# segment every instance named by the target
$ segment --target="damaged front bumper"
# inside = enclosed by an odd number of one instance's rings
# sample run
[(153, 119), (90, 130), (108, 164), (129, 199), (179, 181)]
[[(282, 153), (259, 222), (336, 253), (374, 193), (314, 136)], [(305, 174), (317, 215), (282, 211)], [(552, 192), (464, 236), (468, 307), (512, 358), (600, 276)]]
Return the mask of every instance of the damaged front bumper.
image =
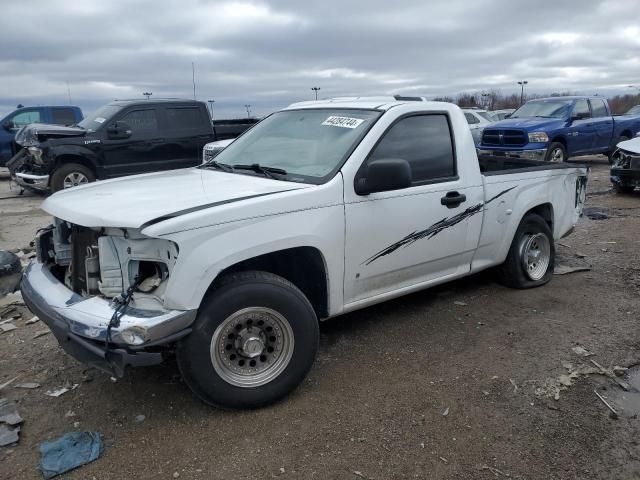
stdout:
[(48, 191), (49, 187), (49, 175), (37, 175), (28, 173), (24, 173), (20, 172), (12, 175), (12, 179), (19, 185), (23, 187), (40, 191)]
[(27, 149), (23, 148), (13, 157), (6, 163), (12, 179), (15, 183), (24, 188), (41, 192), (48, 192), (50, 176), (45, 170), (45, 165), (37, 165), (33, 163), (33, 159)]
[(127, 366), (145, 366), (157, 364), (163, 360), (160, 347), (168, 345), (190, 333), (190, 327), (196, 317), (196, 310), (181, 311), (177, 310), (163, 311), (142, 310), (131, 306), (120, 319), (120, 327), (111, 329), (111, 344), (105, 349), (108, 325), (115, 309), (111, 301), (96, 296), (84, 297), (70, 290), (53, 275), (43, 263), (33, 262), (24, 271), (21, 287), (23, 297), (28, 307), (44, 322), (50, 327), (57, 340), (66, 352), (81, 362), (101, 369), (117, 376), (122, 376)]

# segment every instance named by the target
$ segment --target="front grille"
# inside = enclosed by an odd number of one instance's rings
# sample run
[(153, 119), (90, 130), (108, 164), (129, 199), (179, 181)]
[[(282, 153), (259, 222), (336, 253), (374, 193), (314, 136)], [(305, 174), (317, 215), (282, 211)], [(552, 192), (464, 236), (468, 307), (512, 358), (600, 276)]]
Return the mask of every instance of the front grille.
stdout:
[(528, 137), (527, 133), (521, 130), (505, 129), (485, 129), (483, 133), (482, 142), (483, 145), (496, 146), (525, 146), (528, 142)]

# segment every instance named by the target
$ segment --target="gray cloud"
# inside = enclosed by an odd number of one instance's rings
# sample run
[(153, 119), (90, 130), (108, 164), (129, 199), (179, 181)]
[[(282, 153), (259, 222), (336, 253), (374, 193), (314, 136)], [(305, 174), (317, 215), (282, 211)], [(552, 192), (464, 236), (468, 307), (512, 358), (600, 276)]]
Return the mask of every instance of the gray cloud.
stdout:
[(0, 25), (0, 113), (17, 105), (68, 103), (67, 81), (73, 101), (88, 111), (114, 98), (140, 97), (148, 89), (156, 96), (192, 97), (191, 62), (195, 62), (198, 99), (216, 99), (217, 116), (243, 116), (245, 103), (251, 103), (253, 112), (260, 116), (294, 101), (311, 99), (311, 86), (321, 86), (320, 96), (391, 94), (396, 93), (430, 96), (495, 88), (507, 92), (516, 90), (516, 80), (528, 79), (530, 91), (621, 92), (640, 80), (640, 31), (637, 0), (593, 0), (539, 1), (524, 9), (524, 3), (507, 0), (384, 1), (380, 0), (305, 2), (294, 0), (252, 1), (133, 1), (83, 2), (35, 0), (4, 5)]

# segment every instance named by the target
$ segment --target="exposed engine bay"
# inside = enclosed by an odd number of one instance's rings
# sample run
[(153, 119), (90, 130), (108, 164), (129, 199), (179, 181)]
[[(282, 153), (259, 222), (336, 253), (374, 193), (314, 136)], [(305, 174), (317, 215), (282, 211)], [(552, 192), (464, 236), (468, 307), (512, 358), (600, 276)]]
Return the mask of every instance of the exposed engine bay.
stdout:
[(36, 249), (39, 261), (48, 266), (51, 273), (70, 289), (84, 297), (99, 296), (113, 300), (135, 284), (135, 293), (131, 303), (138, 308), (156, 310), (163, 308), (163, 299), (169, 277), (177, 259), (178, 251), (177, 245), (171, 241), (147, 237), (132, 229), (108, 228), (89, 228), (76, 225), (54, 218), (54, 223), (39, 232), (36, 238)]

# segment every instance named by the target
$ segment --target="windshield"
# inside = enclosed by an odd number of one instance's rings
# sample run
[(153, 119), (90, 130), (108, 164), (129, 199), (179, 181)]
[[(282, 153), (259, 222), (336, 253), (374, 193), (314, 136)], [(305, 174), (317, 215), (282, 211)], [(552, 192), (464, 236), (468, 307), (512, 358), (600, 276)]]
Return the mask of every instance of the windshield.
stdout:
[(119, 111), (121, 110), (122, 106), (109, 105), (105, 105), (99, 109), (91, 115), (83, 119), (78, 125), (83, 128), (90, 132), (96, 131), (104, 122), (108, 120)]
[[(251, 165), (258, 164), (264, 168), (272, 168), (285, 170), (286, 174), (278, 175), (278, 179), (312, 183), (321, 183), (336, 171), (382, 112), (370, 110), (323, 109), (283, 111), (278, 112), (268, 117), (241, 136), (215, 157), (216, 163), (228, 165)], [(251, 174), (251, 170), (235, 170), (236, 173)]]
[(557, 118), (568, 118), (570, 113), (573, 100), (567, 100), (549, 99), (547, 100), (537, 100), (528, 102), (513, 113), (510, 118), (536, 117)]
[(640, 114), (640, 105), (636, 105), (626, 112), (626, 114), (630, 115), (633, 114)]
[(475, 112), (483, 118), (491, 122), (492, 122), (495, 120), (489, 112), (480, 111)]

